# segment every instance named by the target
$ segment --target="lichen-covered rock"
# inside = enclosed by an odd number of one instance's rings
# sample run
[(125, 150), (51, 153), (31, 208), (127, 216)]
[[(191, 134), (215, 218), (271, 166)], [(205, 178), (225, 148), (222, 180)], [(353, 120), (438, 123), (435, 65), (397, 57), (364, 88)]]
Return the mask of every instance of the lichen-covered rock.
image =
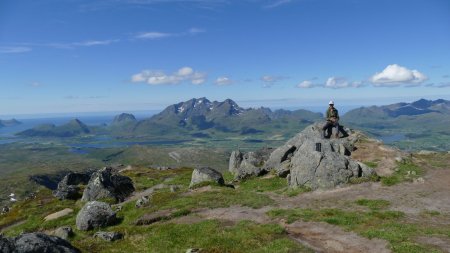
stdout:
[(106, 241), (110, 242), (122, 239), (123, 238), (123, 234), (118, 232), (109, 232), (99, 231), (94, 234), (94, 238), (99, 238)]
[(221, 173), (209, 167), (201, 167), (203, 168), (198, 168), (193, 171), (190, 186), (189, 185), (190, 188), (200, 183), (205, 182), (214, 182), (220, 185), (224, 185), (224, 181), (223, 177)]
[(233, 151), (230, 157), (229, 164), (229, 170), (235, 177), (235, 179), (240, 180), (250, 177), (254, 176), (258, 176), (263, 174), (267, 172), (264, 166), (266, 161), (269, 157), (272, 151), (272, 148), (264, 148), (254, 152), (249, 152), (244, 154), (239, 151)]
[(74, 247), (67, 241), (61, 238), (55, 236), (51, 236), (41, 233), (26, 233), (14, 238), (14, 253), (34, 253), (38, 252), (47, 253), (78, 253), (81, 251)]
[(116, 221), (116, 213), (112, 209), (109, 204), (102, 202), (94, 201), (86, 203), (84, 207), (80, 210), (76, 218), (76, 225), (79, 230), (83, 230), (85, 231), (114, 224)]
[(93, 173), (86, 188), (83, 193), (82, 200), (87, 201), (98, 200), (112, 198), (116, 200), (117, 202), (121, 202), (132, 193), (135, 189), (132, 181), (129, 177), (118, 174), (112, 167), (106, 167), (94, 173)]
[(78, 186), (80, 184), (87, 184), (90, 178), (90, 174), (88, 173), (80, 173), (70, 172), (59, 182), (57, 188), (53, 193), (54, 196), (61, 200), (68, 199), (76, 199), (80, 197), (79, 190), (80, 190)]
[(349, 182), (350, 178), (369, 177), (376, 173), (371, 168), (350, 158), (351, 152), (354, 148), (354, 144), (358, 139), (351, 137), (345, 138), (329, 139), (323, 138), (322, 126), (319, 124), (315, 124), (308, 127), (303, 131), (291, 139), (284, 145), (273, 151), (270, 156), (265, 165), (265, 170), (275, 170), (278, 175), (283, 177), (289, 175), (288, 182), (291, 187), (307, 187), (313, 189), (330, 189)]

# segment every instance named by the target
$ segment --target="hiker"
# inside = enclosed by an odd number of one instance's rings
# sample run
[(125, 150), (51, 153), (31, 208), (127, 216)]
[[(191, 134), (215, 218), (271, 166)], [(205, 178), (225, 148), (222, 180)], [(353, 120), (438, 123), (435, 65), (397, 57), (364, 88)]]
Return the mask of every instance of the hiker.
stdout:
[(328, 138), (331, 137), (332, 133), (332, 128), (336, 126), (336, 132), (335, 137), (339, 139), (339, 117), (338, 110), (334, 107), (334, 103), (335, 102), (331, 101), (329, 103), (329, 107), (326, 112), (326, 118), (327, 122), (326, 123), (323, 127), (323, 134), (324, 138)]

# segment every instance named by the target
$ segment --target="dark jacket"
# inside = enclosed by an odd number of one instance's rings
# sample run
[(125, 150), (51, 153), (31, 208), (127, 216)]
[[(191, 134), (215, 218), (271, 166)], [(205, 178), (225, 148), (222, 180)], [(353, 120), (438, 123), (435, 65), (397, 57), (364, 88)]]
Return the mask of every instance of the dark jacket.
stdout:
[(334, 108), (329, 107), (326, 112), (326, 118), (328, 121), (332, 121), (334, 118), (336, 122), (337, 120), (338, 122), (339, 118), (338, 110)]

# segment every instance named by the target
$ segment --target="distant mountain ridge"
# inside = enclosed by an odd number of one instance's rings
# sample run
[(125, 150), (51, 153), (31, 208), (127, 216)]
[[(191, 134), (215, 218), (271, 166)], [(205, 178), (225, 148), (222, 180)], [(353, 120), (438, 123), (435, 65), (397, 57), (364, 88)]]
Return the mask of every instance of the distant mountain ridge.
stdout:
[(13, 118), (14, 119), (6, 120), (0, 120), (0, 128), (2, 127), (6, 127), (15, 126), (21, 124), (21, 122)]
[(20, 136), (35, 137), (72, 137), (83, 134), (89, 134), (91, 131), (87, 125), (86, 125), (78, 119), (74, 119), (63, 125), (59, 126), (55, 126), (54, 124), (44, 124), (18, 133), (16, 134)]
[(389, 105), (364, 107), (358, 108), (350, 111), (341, 117), (341, 122), (352, 127), (363, 129), (368, 132), (378, 137), (387, 136), (392, 136), (396, 139), (395, 144), (404, 149), (411, 149), (424, 148), (434, 150), (450, 150), (450, 101), (442, 99), (432, 100), (421, 99), (410, 103), (398, 103)]

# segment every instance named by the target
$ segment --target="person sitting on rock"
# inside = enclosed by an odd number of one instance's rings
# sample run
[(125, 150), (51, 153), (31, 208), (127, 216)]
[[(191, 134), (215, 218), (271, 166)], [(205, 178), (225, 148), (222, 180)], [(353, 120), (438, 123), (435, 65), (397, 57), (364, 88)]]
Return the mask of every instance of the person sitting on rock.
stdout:
[(327, 122), (326, 123), (323, 127), (324, 138), (329, 138), (332, 134), (332, 128), (336, 126), (336, 132), (335, 137), (339, 139), (339, 117), (338, 110), (334, 107), (334, 103), (335, 102), (331, 101), (329, 103), (329, 107), (326, 112), (326, 118)]

